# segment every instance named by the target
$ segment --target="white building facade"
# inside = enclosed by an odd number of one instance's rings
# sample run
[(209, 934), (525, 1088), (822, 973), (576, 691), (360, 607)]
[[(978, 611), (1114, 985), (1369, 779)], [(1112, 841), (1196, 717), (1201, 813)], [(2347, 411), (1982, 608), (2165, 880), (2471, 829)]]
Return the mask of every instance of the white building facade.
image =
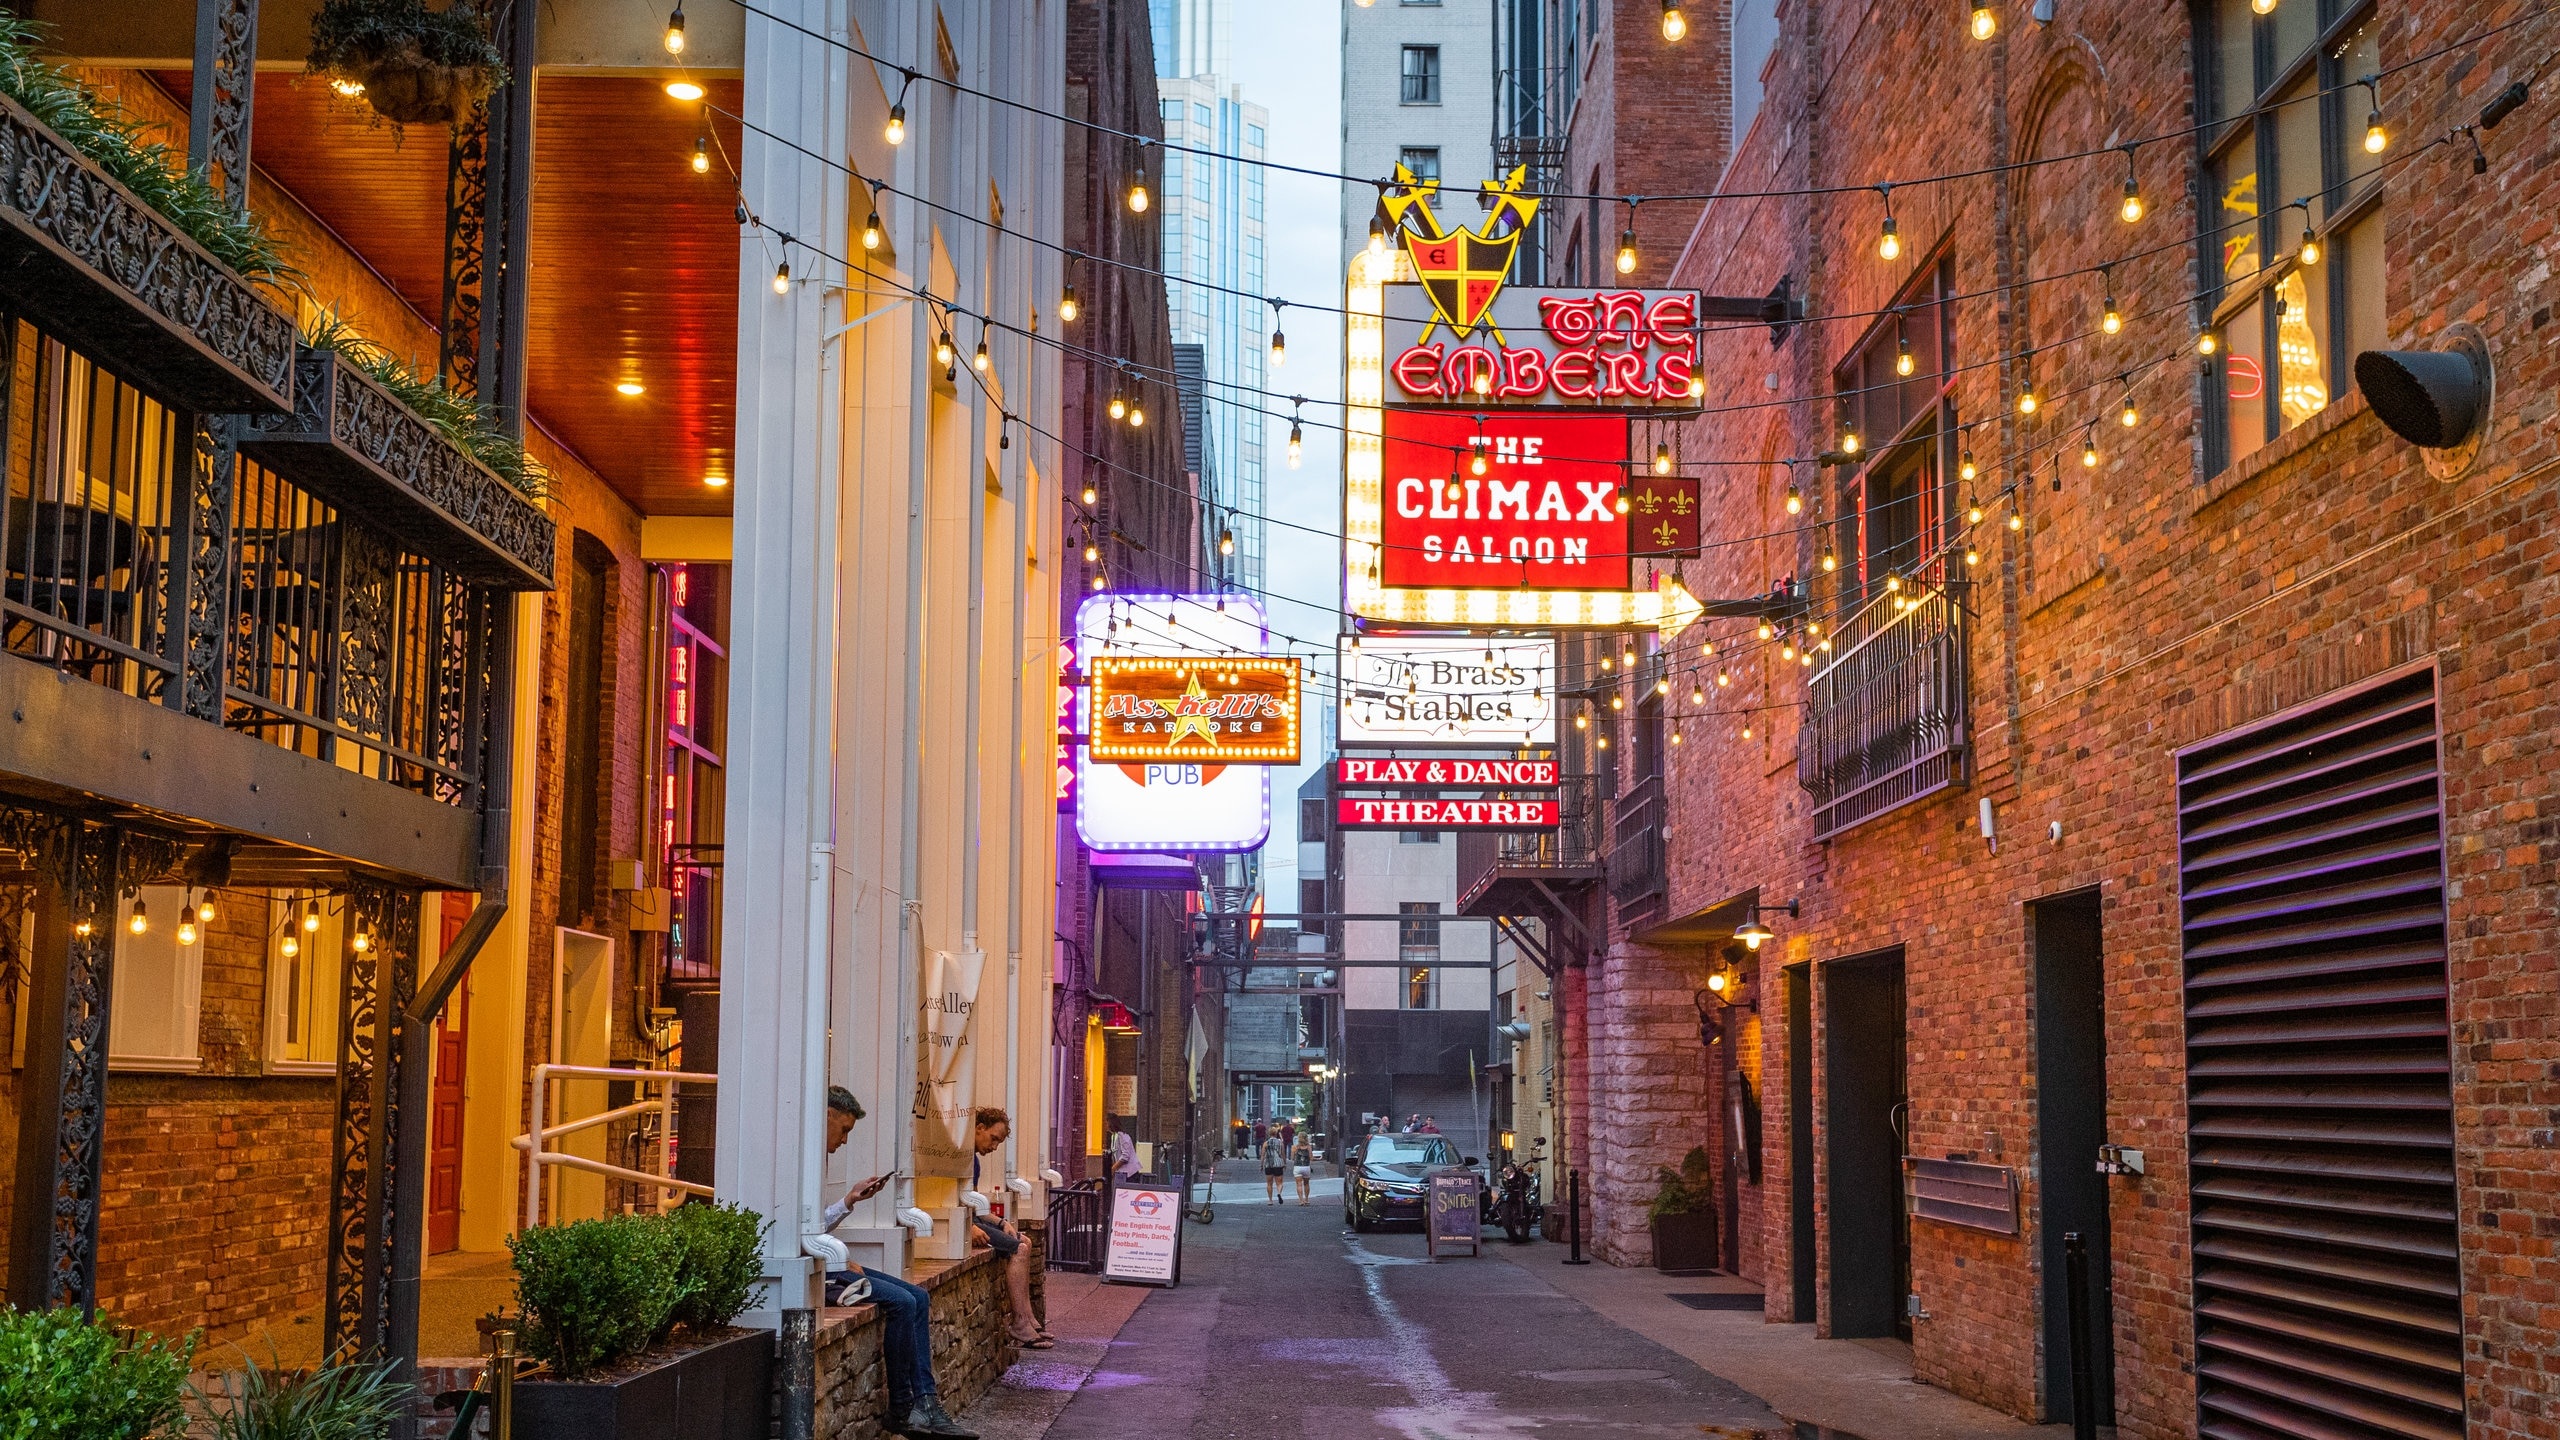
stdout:
[[(1482, 181), (1493, 180), (1495, 0), (1377, 0), (1370, 4), (1341, 0), (1343, 35), (1341, 172), (1386, 181), (1401, 162), (1420, 179), (1439, 179), (1452, 194), (1471, 195)], [(1343, 261), (1364, 247), (1379, 196), (1373, 186), (1345, 183), (1341, 211)], [(1481, 214), (1470, 198), (1434, 206), (1452, 228), (1477, 224)]]

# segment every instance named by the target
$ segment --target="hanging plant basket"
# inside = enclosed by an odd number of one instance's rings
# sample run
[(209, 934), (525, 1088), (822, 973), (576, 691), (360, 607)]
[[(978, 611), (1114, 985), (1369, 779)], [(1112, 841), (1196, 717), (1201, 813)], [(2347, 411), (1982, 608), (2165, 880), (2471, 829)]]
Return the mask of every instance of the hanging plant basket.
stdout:
[(431, 10), (420, 0), (325, 0), (313, 20), (309, 69), (344, 94), (360, 94), (378, 114), (396, 124), (451, 124), (468, 116), (508, 75), (482, 12), (475, 4), (457, 3), (444, 10)]

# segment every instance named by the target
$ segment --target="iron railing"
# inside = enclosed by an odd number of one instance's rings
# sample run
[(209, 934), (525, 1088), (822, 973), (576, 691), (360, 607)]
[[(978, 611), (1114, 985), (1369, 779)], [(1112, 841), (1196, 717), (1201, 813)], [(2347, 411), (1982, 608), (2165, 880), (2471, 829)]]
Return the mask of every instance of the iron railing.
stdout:
[(1662, 893), (1665, 881), (1663, 828), (1667, 811), (1662, 778), (1656, 774), (1640, 781), (1618, 802), (1608, 866), (1611, 897), (1622, 905)]
[(1050, 1188), (1047, 1212), (1046, 1261), (1048, 1268), (1089, 1273), (1100, 1272), (1105, 1260), (1110, 1189), (1108, 1181), (1099, 1179)]
[(674, 982), (717, 982), (720, 974), (718, 925), (720, 913), (724, 846), (719, 843), (693, 842), (668, 846), (664, 861), (664, 878), (672, 911), (665, 946), (664, 979)]
[(1836, 657), (1812, 676), (1798, 743), (1798, 783), (1812, 795), (1815, 838), (1827, 838), (1962, 780), (1969, 746), (1965, 581), (1950, 581), (1945, 587), (1882, 593), (1852, 615), (1831, 635)]
[(1566, 775), (1558, 789), (1559, 825), (1552, 831), (1504, 832), (1495, 836), (1494, 865), (1500, 868), (1533, 868), (1574, 869), (1596, 867), (1601, 863), (1601, 799), (1596, 775)]

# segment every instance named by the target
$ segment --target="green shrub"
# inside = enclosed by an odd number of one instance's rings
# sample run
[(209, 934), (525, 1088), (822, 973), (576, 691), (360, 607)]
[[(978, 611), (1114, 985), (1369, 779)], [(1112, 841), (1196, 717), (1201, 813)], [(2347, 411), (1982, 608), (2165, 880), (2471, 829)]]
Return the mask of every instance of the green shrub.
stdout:
[(500, 427), (491, 411), (468, 394), (449, 387), (441, 377), (427, 378), (410, 364), (361, 334), (333, 309), (323, 312), (300, 340), (311, 349), (332, 351), (388, 390), (449, 442), (503, 477), (531, 499), (541, 499), (547, 492), (549, 473)]
[(657, 1216), (622, 1215), (523, 1230), (510, 1239), (527, 1352), (550, 1365), (558, 1378), (571, 1379), (640, 1351), (665, 1332), (669, 1316), (680, 1296), (679, 1249), (674, 1229)]
[(243, 1370), (227, 1372), (220, 1397), (198, 1392), (197, 1403), (205, 1422), (198, 1432), (208, 1440), (379, 1440), (418, 1397), (417, 1387), (399, 1382), (396, 1364), (329, 1363), (308, 1371), (262, 1368), (252, 1359)]
[(157, 1440), (182, 1434), (184, 1394), (195, 1337), (172, 1343), (137, 1332), (121, 1332), (69, 1309), (35, 1312), (0, 1309), (0, 1440)]
[(298, 277), (283, 251), (255, 217), (234, 208), (204, 177), (188, 169), (183, 152), (148, 137), (148, 127), (110, 100), (93, 91), (42, 54), (43, 26), (0, 10), (0, 93), (17, 102), (71, 147), (106, 170), (160, 215), (240, 275), (273, 283), (289, 283)]
[(763, 1273), (762, 1247), (766, 1226), (759, 1215), (737, 1205), (684, 1204), (661, 1218), (678, 1242), (678, 1298), (667, 1323), (704, 1331), (725, 1326), (746, 1307)]
[(1689, 1151), (1678, 1171), (1666, 1166), (1658, 1169), (1658, 1191), (1649, 1207), (1649, 1216), (1656, 1219), (1709, 1209), (1713, 1200), (1713, 1166), (1705, 1147), (1699, 1146)]

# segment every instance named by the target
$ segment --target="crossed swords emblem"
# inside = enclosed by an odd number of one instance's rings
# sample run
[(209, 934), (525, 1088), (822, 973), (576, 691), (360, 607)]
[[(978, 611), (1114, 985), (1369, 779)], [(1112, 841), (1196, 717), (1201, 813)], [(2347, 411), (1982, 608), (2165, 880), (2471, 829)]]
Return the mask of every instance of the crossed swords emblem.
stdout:
[(1399, 162), (1394, 183), (1381, 197), (1381, 206), (1399, 238), (1436, 313), (1416, 342), (1426, 344), (1441, 325), (1448, 326), (1454, 339), (1466, 340), (1480, 328), (1490, 333), (1497, 344), (1507, 344), (1500, 330), (1485, 317), (1504, 283), (1520, 241), (1540, 202), (1534, 195), (1520, 194), (1527, 182), (1527, 167), (1516, 167), (1502, 183), (1482, 182), (1476, 194), (1489, 213), (1477, 228), (1446, 229), (1431, 205), (1442, 190), (1438, 179), (1422, 180)]

